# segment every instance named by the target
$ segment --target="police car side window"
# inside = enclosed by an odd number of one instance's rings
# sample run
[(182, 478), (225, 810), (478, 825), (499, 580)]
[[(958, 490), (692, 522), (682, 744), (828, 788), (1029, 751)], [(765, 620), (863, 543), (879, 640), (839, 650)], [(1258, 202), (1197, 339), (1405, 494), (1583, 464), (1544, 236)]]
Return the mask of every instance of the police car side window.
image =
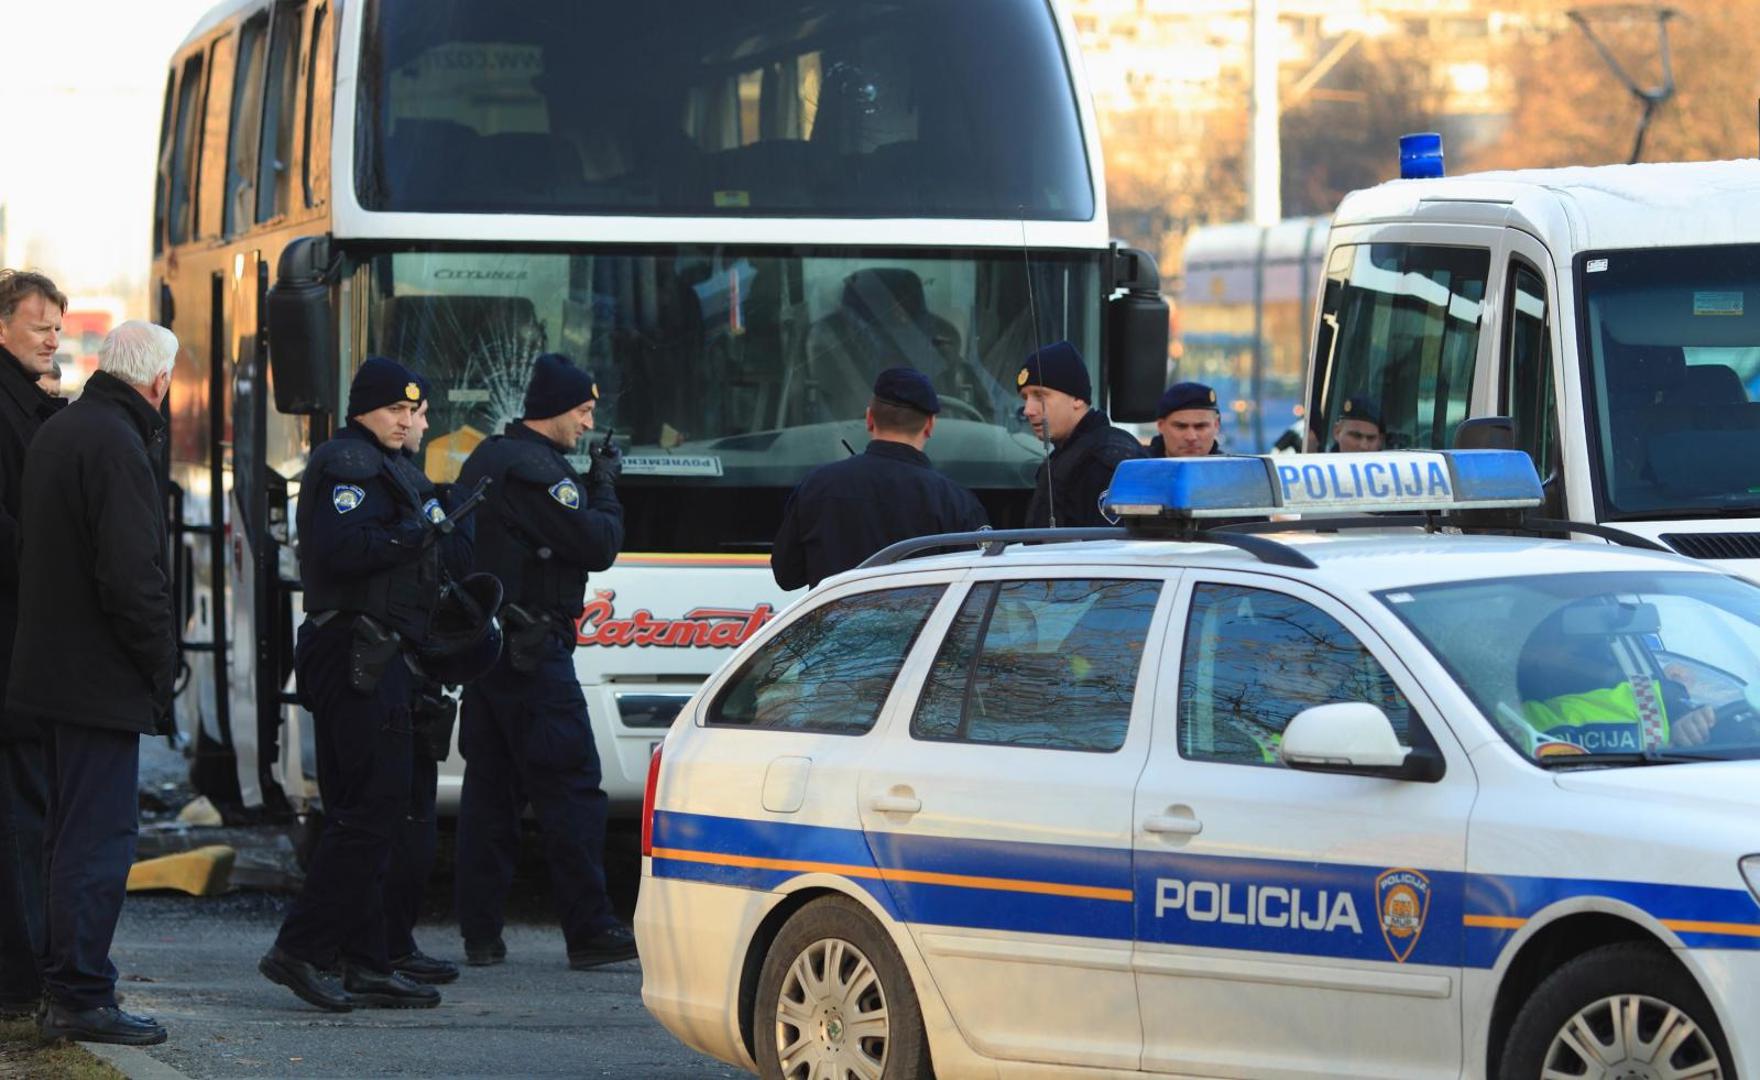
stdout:
[(1125, 741), (1144, 644), (1161, 587), (1159, 581), (1063, 579), (978, 584), (972, 589), (944, 640), (924, 688), (910, 731), (918, 739), (1099, 752), (1116, 751)]
[(1383, 668), (1348, 629), (1312, 604), (1284, 594), (1236, 585), (1200, 584), (1194, 589), (1183, 648), (1178, 701), (1179, 745), (1185, 758), (1249, 765), (1278, 766), (1277, 747), (1292, 717), (1311, 707), (1339, 702), (1365, 701), (1384, 710), (1404, 746), (1410, 744), (1411, 708)]
[(827, 603), (790, 624), (753, 655), (711, 706), (706, 722), (710, 725), (857, 735), (871, 729), (911, 646), (946, 587), (934, 585), (864, 593)]

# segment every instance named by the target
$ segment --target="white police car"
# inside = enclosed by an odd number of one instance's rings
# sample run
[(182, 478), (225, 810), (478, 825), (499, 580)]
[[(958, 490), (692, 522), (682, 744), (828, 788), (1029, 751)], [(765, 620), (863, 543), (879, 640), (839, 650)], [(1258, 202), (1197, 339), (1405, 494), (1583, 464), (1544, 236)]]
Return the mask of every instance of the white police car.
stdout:
[(1055, 1077), (1136, 1073), (1213, 1077), (1757, 1077), (1760, 1066), (1760, 587), (1672, 555), (1561, 540), (1424, 531), (1191, 535), (1192, 518), (1321, 509), (1468, 509), (1533, 505), (1540, 486), (1524, 454), (1477, 451), (1143, 461), (1120, 466), (1110, 501), (1135, 527), (1125, 539), (1009, 546), (897, 562), (895, 551), (820, 586), (743, 647), (688, 705), (653, 761), (645, 809), (644, 876), (636, 918), (647, 1008), (689, 1046), (770, 1077)]

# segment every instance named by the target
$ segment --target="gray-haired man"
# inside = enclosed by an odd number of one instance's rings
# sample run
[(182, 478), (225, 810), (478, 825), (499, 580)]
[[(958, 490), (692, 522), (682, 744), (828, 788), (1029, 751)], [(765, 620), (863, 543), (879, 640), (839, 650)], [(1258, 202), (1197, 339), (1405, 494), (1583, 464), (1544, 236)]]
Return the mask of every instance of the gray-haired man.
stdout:
[(116, 969), (108, 958), (137, 838), (138, 736), (167, 731), (176, 661), (164, 518), (150, 456), (165, 431), (159, 407), (169, 388), (178, 341), (162, 327), (131, 320), (111, 331), (99, 349), (99, 369), (85, 384), (81, 398), (44, 423), (27, 456), (22, 491), (19, 622), (30, 629), (15, 647), (6, 706), (8, 715), (39, 724), (48, 768), (48, 818), (45, 836), (47, 915), (41, 974), (46, 1007), (38, 1022), (43, 1037), (144, 1045), (165, 1041), (166, 1033), (155, 1021), (121, 1012), (115, 996)]

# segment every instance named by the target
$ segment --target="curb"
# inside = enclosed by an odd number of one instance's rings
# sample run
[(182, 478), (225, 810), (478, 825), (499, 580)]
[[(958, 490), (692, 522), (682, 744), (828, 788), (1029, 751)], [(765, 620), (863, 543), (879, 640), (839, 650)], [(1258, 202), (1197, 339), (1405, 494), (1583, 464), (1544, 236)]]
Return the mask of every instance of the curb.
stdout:
[(172, 1067), (154, 1058), (141, 1048), (129, 1046), (81, 1042), (79, 1046), (115, 1068), (131, 1080), (192, 1080), (184, 1074)]

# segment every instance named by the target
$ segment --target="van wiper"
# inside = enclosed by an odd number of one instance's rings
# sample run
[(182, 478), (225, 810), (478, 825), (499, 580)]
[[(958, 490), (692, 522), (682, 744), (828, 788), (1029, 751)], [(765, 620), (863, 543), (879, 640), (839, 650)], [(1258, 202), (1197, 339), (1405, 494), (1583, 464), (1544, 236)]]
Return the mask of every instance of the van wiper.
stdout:
[(1541, 767), (1555, 770), (1610, 766), (1643, 766), (1709, 762), (1730, 760), (1726, 755), (1683, 752), (1674, 750), (1650, 750), (1639, 752), (1632, 752), (1552, 755), (1533, 759)]

